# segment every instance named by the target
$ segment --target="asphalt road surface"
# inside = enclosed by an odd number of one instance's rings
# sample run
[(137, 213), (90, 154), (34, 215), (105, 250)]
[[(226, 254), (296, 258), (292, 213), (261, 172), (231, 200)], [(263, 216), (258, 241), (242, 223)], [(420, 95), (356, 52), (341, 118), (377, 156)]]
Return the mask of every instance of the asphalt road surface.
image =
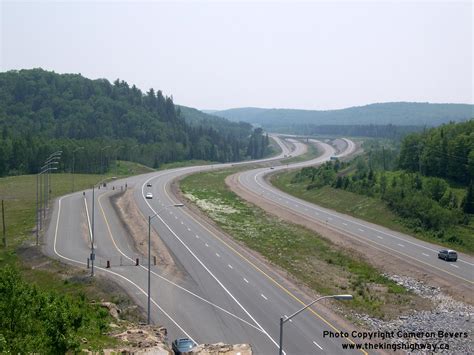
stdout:
[[(274, 187), (265, 179), (266, 175), (286, 168), (286, 166), (276, 166), (272, 169), (262, 168), (239, 173), (238, 180), (240, 187), (290, 211), (306, 218), (329, 226), (344, 234), (349, 238), (353, 238), (380, 251), (409, 261), (413, 264), (434, 275), (440, 275), (450, 280), (453, 287), (461, 287), (473, 291), (474, 281), (474, 259), (461, 253), (457, 262), (447, 262), (437, 258), (437, 252), (444, 248), (438, 245), (422, 241), (411, 236), (394, 231), (353, 217), (324, 208), (295, 197)], [(346, 139), (347, 149), (343, 152), (336, 155), (332, 146), (319, 142), (319, 146), (325, 149), (325, 153), (316, 159), (312, 161), (291, 165), (291, 168), (308, 166), (317, 164), (327, 160), (332, 156), (337, 156), (341, 157), (354, 150), (354, 143)]]
[[(198, 343), (250, 343), (255, 354), (274, 354), (278, 353), (279, 327), (279, 318), (294, 312), (310, 301), (302, 292), (293, 287), (261, 261), (232, 241), (227, 239), (212, 227), (194, 216), (186, 207), (180, 208), (166, 207), (178, 202), (170, 191), (170, 184), (175, 178), (189, 173), (231, 166), (231, 163), (218, 165), (181, 168), (151, 173), (109, 183), (107, 188), (95, 189), (95, 204), (92, 208), (92, 190), (66, 195), (56, 201), (51, 220), (46, 236), (44, 249), (47, 254), (71, 264), (86, 267), (86, 261), (90, 254), (92, 235), (92, 216), (94, 212), (94, 223), (95, 272), (111, 278), (124, 287), (136, 302), (146, 310), (147, 298), (147, 262), (135, 249), (122, 222), (118, 218), (107, 197), (127, 186), (132, 189), (137, 204), (144, 216), (158, 214), (152, 221), (152, 226), (160, 236), (174, 258), (178, 272), (151, 265), (151, 317), (153, 323), (163, 325), (168, 329), (169, 339), (186, 336)], [(340, 329), (317, 311), (317, 305), (284, 325), (284, 349), (286, 354), (304, 354), (325, 353), (329, 354), (352, 353), (342, 349), (342, 344), (352, 344), (352, 339), (329, 339), (322, 336), (324, 330), (339, 331), (352, 329)], [(294, 140), (289, 143), (276, 138), (283, 151), (278, 157), (258, 161), (262, 163), (277, 161), (287, 155), (294, 156), (305, 152), (304, 145)], [(327, 152), (319, 160), (330, 158), (334, 149), (326, 144)], [(153, 199), (144, 199), (147, 192), (153, 192)], [(135, 258), (140, 258), (140, 266), (135, 266)], [(104, 268), (108, 260), (111, 264), (111, 268)], [(147, 224), (145, 217), (141, 223)]]

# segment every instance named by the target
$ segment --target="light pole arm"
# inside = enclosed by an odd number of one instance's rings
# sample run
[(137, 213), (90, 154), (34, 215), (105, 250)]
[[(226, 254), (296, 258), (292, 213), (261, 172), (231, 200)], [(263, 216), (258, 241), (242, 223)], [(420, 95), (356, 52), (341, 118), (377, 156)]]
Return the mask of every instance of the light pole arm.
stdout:
[(323, 299), (330, 298), (335, 298), (332, 296), (323, 296), (314, 300), (302, 308), (291, 315), (283, 319), (283, 323), (287, 322), (288, 321), (305, 310), (311, 306), (315, 303)]

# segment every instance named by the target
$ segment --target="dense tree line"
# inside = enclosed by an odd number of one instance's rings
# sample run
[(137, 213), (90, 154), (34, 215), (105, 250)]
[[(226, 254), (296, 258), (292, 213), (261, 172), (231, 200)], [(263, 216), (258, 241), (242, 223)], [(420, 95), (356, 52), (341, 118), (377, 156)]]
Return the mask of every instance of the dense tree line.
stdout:
[(269, 139), (268, 134), (263, 135), (263, 130), (260, 128), (256, 128), (250, 137), (246, 155), (249, 156), (253, 159), (259, 159), (264, 157), (268, 153), (270, 148), (269, 143)]
[(38, 69), (0, 73), (0, 175), (24, 173), (35, 173), (46, 157), (55, 150), (62, 150), (63, 154), (60, 169), (71, 170), (73, 153), (75, 158), (75, 170), (82, 172), (98, 172), (108, 168), (109, 162), (115, 159), (133, 160), (157, 168), (161, 163), (192, 159), (199, 159), (226, 162), (246, 159), (252, 136), (252, 126), (247, 123), (236, 123), (200, 113), (186, 120), (186, 114), (191, 115), (191, 109), (175, 106), (171, 97), (164, 96), (162, 92), (151, 89), (145, 94), (135, 86), (120, 80), (111, 83), (105, 79), (91, 80), (78, 75), (66, 74), (62, 75)]
[[(367, 125), (327, 125), (305, 124), (294, 124), (283, 130), (287, 133), (309, 135), (318, 135), (362, 137), (385, 138), (395, 140), (399, 140), (409, 133), (421, 131), (425, 128), (422, 126), (399, 126), (390, 124), (386, 125), (377, 125), (373, 124)], [(279, 132), (283, 132), (280, 129)]]
[(451, 180), (465, 185), (474, 179), (474, 120), (461, 123), (454, 123), (448, 124), (420, 133), (414, 133), (407, 136), (402, 143), (399, 162), (400, 168), (412, 172), (418, 172), (424, 175), (450, 179)]
[[(400, 150), (386, 147), (374, 140), (365, 145), (365, 154), (350, 162), (329, 162), (319, 167), (304, 168), (295, 175), (293, 182), (306, 182), (307, 190), (327, 186), (381, 199), (392, 210), (402, 218), (405, 224), (416, 230), (430, 231), (434, 236), (454, 244), (463, 244), (463, 239), (459, 235), (459, 229), (455, 226), (463, 226), (464, 234), (472, 229), (470, 221), (474, 216), (474, 121), (448, 124), (422, 132), (410, 134), (402, 140)], [(465, 194), (460, 195), (459, 191), (464, 185), (466, 189)]]
[(445, 180), (437, 177), (425, 177), (418, 173), (413, 173), (402, 171), (386, 172), (382, 170), (372, 170), (367, 163), (367, 157), (360, 157), (351, 163), (329, 162), (319, 167), (312, 167), (304, 168), (295, 175), (292, 182), (306, 182), (308, 190), (329, 186), (363, 195), (382, 199), (390, 209), (400, 216), (407, 225), (415, 230), (427, 230), (437, 237), (456, 244), (463, 244), (455, 233), (451, 232), (452, 227), (469, 223), (468, 215), (474, 213), (474, 198), (473, 183), (469, 185), (467, 194), (460, 200)]
[(0, 353), (7, 353), (63, 354), (79, 350), (81, 338), (80, 332), (86, 330), (89, 335), (99, 335), (104, 334), (108, 327), (109, 319), (107, 311), (102, 308), (88, 304), (85, 297), (62, 296), (52, 292), (43, 291), (23, 280), (16, 269), (9, 266), (0, 269)]
[(251, 107), (230, 109), (214, 112), (213, 114), (236, 121), (243, 121), (257, 124), (269, 131), (283, 132), (281, 130), (291, 126), (306, 125), (344, 125), (348, 126), (359, 125), (385, 125), (390, 124), (402, 126), (411, 126), (411, 125), (432, 127), (452, 121), (463, 121), (473, 118), (474, 105), (468, 104), (442, 104), (407, 102), (388, 102), (371, 104), (362, 106), (331, 110), (274, 109), (255, 108)]

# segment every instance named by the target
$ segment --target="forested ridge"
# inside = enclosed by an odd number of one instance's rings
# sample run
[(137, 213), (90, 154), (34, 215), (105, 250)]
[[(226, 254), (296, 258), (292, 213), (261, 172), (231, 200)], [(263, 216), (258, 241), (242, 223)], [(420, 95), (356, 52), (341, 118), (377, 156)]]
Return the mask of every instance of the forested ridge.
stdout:
[(73, 151), (75, 155), (75, 170), (82, 172), (99, 172), (107, 169), (109, 162), (116, 159), (131, 160), (153, 167), (169, 162), (193, 159), (227, 162), (262, 157), (247, 154), (253, 133), (251, 124), (230, 122), (224, 119), (210, 116), (196, 110), (175, 105), (172, 98), (164, 96), (161, 91), (152, 88), (144, 93), (135, 86), (118, 79), (112, 83), (105, 79), (91, 80), (77, 74), (59, 74), (40, 69), (0, 72), (0, 176), (24, 173), (35, 173), (46, 157), (55, 150), (63, 150), (59, 169), (71, 171)]
[(446, 124), (423, 132), (409, 134), (402, 140), (399, 150), (382, 146), (377, 141), (366, 144), (364, 155), (349, 163), (339, 162), (330, 162), (320, 167), (304, 168), (294, 176), (292, 183), (305, 183), (307, 190), (318, 189), (326, 186), (380, 199), (394, 212), (399, 216), (403, 224), (414, 231), (456, 247), (462, 246), (464, 250), (474, 252), (474, 243), (472, 236), (474, 232), (474, 119), (466, 122)]
[(278, 131), (287, 130), (291, 127), (296, 128), (300, 125), (373, 125), (392, 125), (425, 126), (431, 127), (452, 121), (464, 121), (474, 117), (474, 105), (466, 104), (441, 104), (410, 102), (389, 102), (371, 104), (362, 106), (331, 110), (272, 109), (256, 108), (238, 108), (212, 112), (215, 115), (234, 120), (260, 124), (264, 129)]

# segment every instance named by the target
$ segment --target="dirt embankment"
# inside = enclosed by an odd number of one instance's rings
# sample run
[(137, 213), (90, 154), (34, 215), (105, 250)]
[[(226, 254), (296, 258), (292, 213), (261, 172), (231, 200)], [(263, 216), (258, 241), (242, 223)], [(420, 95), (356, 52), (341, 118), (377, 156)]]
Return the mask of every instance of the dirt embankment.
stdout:
[(301, 225), (312, 230), (350, 252), (354, 251), (361, 256), (365, 256), (364, 259), (383, 273), (394, 275), (402, 275), (411, 277), (427, 284), (439, 287), (445, 293), (460, 301), (473, 305), (474, 303), (474, 297), (472, 293), (472, 288), (467, 285), (458, 282), (452, 278), (441, 273), (437, 274), (428, 266), (424, 266), (414, 262), (407, 258), (403, 259), (396, 255), (385, 252), (370, 244), (363, 243), (349, 233), (340, 231), (330, 225), (307, 218), (245, 189), (238, 182), (238, 173), (226, 177), (226, 183), (232, 191), (245, 200), (253, 204), (286, 221)]
[[(126, 230), (132, 241), (134, 246), (138, 252), (144, 255), (148, 255), (148, 219), (142, 213), (136, 204), (133, 194), (133, 189), (130, 188), (125, 191), (114, 194), (110, 196), (110, 200), (113, 207), (122, 223), (123, 228)], [(162, 271), (168, 275), (172, 274), (177, 277), (182, 276), (181, 272), (169, 250), (152, 226), (151, 231), (151, 252), (152, 258), (156, 256), (156, 264)]]

